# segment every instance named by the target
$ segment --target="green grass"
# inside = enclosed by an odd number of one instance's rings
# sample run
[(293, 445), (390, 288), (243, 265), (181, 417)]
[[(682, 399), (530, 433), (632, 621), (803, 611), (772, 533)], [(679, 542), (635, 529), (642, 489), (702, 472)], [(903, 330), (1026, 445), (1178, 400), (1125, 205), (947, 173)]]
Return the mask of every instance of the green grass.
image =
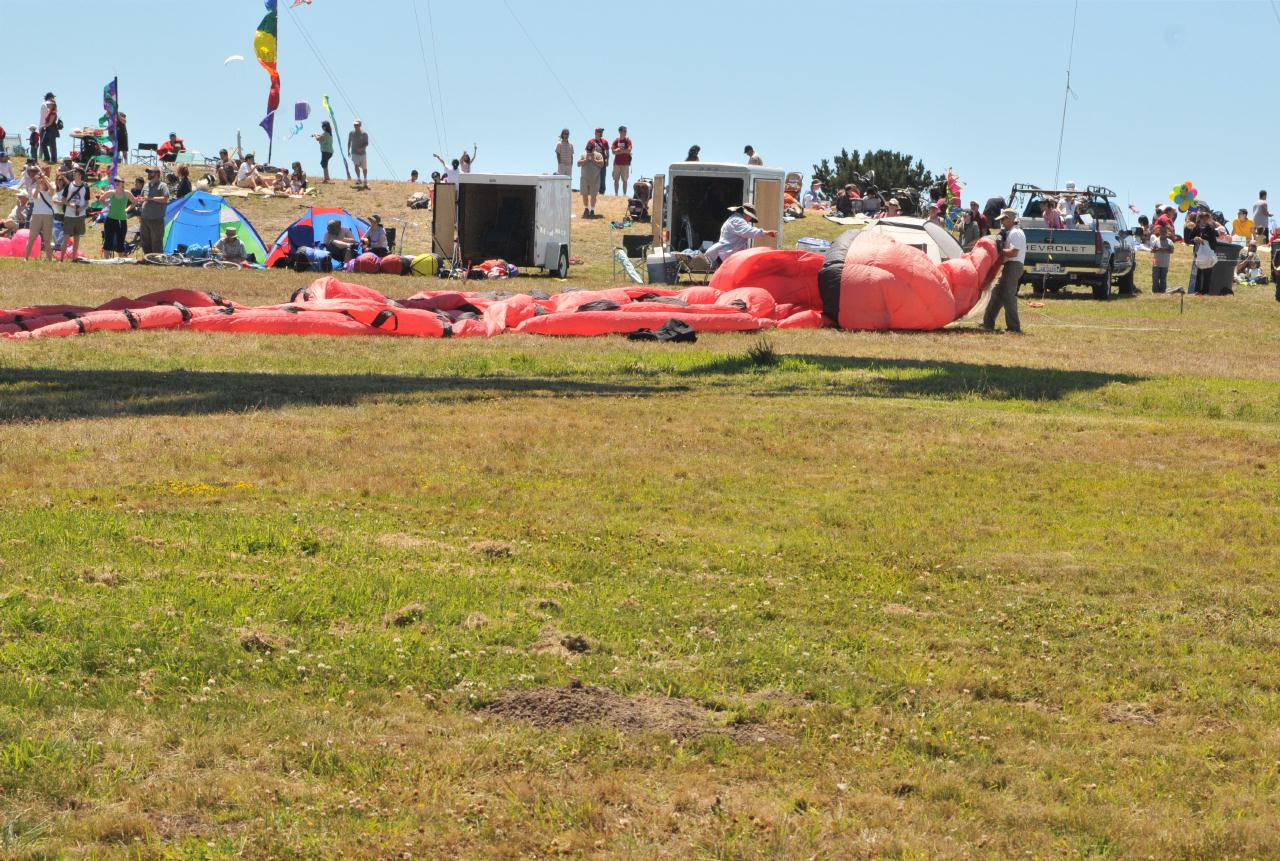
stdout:
[[(1053, 301), (1024, 311), (1027, 338), (798, 332), (703, 338), (692, 347), (505, 337), (489, 342), (295, 339), (148, 332), (0, 346), (0, 858), (528, 858), (1270, 858), (1280, 854), (1280, 691), (1273, 664), (1280, 637), (1280, 384), (1278, 306), (1260, 289), (1224, 300)], [(590, 724), (545, 730), (491, 717), (483, 707), (505, 690), (566, 686), (576, 680), (634, 697), (687, 697), (742, 733), (680, 736)], [(102, 299), (171, 285), (172, 273), (141, 272), (84, 283), (81, 269), (0, 265), (0, 303)], [(294, 289), (294, 279), (208, 274), (223, 294), (263, 302)], [(567, 634), (586, 638), (585, 654), (543, 647)]]

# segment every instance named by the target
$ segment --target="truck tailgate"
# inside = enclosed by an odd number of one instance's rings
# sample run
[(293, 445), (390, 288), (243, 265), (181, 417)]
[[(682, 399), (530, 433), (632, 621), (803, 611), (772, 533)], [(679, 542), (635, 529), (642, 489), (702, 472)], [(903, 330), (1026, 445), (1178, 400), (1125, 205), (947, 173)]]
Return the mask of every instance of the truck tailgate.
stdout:
[(1049, 272), (1085, 268), (1099, 269), (1102, 265), (1096, 243), (1096, 234), (1091, 230), (1049, 230), (1041, 228), (1031, 228), (1024, 231), (1027, 239), (1026, 265), (1028, 270)]

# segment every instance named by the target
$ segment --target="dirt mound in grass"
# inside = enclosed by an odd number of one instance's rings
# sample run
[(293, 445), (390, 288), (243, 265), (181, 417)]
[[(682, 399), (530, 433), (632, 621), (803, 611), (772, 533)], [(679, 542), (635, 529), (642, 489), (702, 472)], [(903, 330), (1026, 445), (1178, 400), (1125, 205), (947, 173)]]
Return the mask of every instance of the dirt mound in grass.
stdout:
[(583, 724), (604, 724), (627, 732), (658, 732), (685, 739), (708, 735), (726, 735), (743, 742), (765, 742), (777, 738), (777, 732), (763, 726), (750, 724), (730, 725), (724, 717), (689, 700), (669, 697), (627, 696), (602, 688), (574, 684), (564, 688), (547, 688), (504, 692), (485, 709), (488, 714), (527, 723), (540, 728), (554, 729)]

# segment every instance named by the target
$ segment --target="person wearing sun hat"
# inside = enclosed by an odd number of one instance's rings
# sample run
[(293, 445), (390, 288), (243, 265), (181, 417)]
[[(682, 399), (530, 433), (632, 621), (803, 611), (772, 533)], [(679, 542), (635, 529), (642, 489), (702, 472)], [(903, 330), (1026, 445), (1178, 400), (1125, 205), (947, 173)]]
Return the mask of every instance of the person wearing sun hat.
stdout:
[(238, 229), (234, 226), (228, 226), (225, 230), (224, 237), (214, 246), (214, 250), (220, 253), (226, 262), (243, 263), (248, 260), (248, 252), (242, 241), (238, 237)]
[(365, 235), (364, 240), (366, 248), (380, 258), (386, 256), (390, 253), (388, 236), (381, 219), (380, 215), (374, 214), (369, 217), (369, 228)]
[(745, 203), (740, 205), (729, 207), (730, 216), (723, 224), (719, 240), (706, 251), (704, 255), (713, 268), (735, 253), (746, 249), (754, 239), (765, 236), (776, 237), (779, 233), (775, 230), (764, 230), (755, 225), (759, 219), (754, 205)]
[(1027, 241), (1023, 230), (1018, 227), (1018, 211), (1006, 207), (1000, 212), (999, 221), (1002, 229), (1001, 245), (1004, 264), (999, 281), (992, 291), (984, 317), (982, 328), (987, 331), (994, 331), (996, 320), (1002, 308), (1005, 313), (1006, 330), (1011, 333), (1022, 333), (1017, 305), (1019, 283), (1024, 270)]
[(1076, 192), (1076, 183), (1073, 181), (1067, 181), (1062, 197), (1058, 203), (1058, 207), (1066, 224), (1069, 226), (1075, 223), (1078, 204)]

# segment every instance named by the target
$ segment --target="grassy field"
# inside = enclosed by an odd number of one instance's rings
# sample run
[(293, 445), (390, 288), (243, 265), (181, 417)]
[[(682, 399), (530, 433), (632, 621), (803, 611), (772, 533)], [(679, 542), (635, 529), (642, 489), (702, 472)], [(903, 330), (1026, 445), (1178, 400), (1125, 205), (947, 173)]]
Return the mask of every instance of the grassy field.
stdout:
[[(1104, 304), (1066, 298), (1023, 309), (1028, 336), (851, 334), (828, 331), (706, 337), (690, 347), (504, 336), (489, 342), (226, 337), (160, 331), (0, 346), (0, 857), (23, 859), (419, 858), (1264, 859), (1280, 856), (1280, 687), (1274, 665), (1280, 638), (1280, 308), (1265, 287), (1228, 299), (1143, 296)], [(206, 286), (245, 303), (279, 301), (309, 278), (290, 274), (129, 271), (0, 261), (0, 306), (104, 299), (174, 286)], [(574, 286), (604, 286), (609, 278), (607, 225), (577, 225)], [(289, 219), (281, 200), (246, 205), (266, 236)], [(366, 277), (359, 281), (402, 296), (425, 282)], [(808, 218), (787, 234), (833, 236), (834, 226)]]

